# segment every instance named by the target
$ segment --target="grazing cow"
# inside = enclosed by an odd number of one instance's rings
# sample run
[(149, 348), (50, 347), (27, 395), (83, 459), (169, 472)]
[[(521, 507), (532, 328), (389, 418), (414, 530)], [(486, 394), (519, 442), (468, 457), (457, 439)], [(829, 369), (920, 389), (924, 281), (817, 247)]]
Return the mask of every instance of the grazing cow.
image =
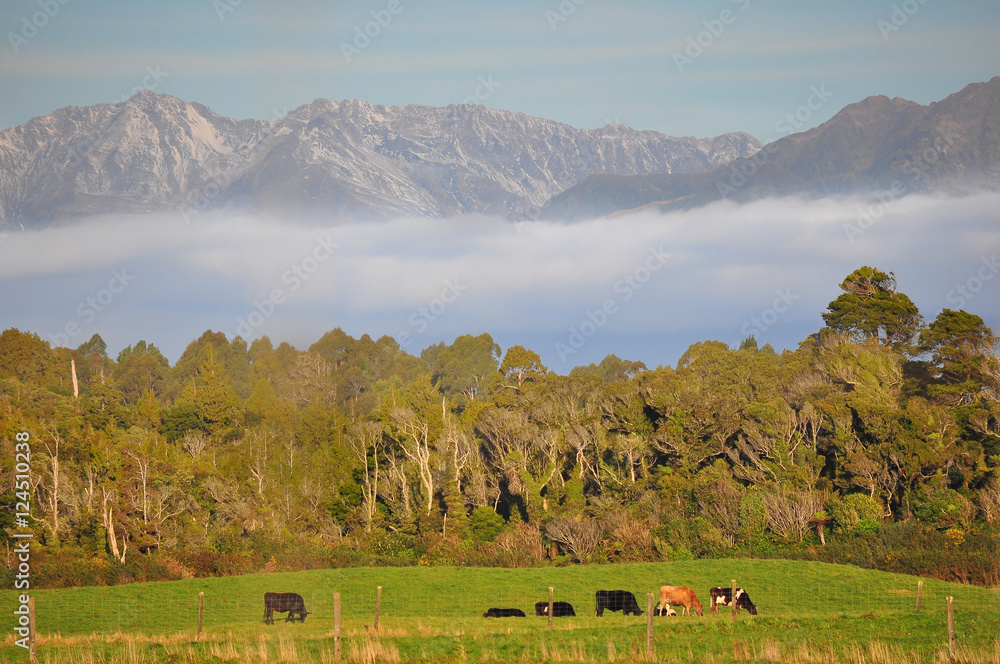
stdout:
[(694, 592), (689, 588), (682, 586), (671, 586), (665, 585), (660, 587), (660, 600), (657, 605), (658, 609), (660, 606), (669, 608), (670, 605), (679, 605), (683, 607), (681, 615), (695, 613), (699, 616), (703, 616), (703, 609)]
[(664, 607), (661, 609), (660, 607), (654, 608), (653, 616), (675, 616), (677, 615), (675, 610), (671, 608), (669, 604)]
[(632, 614), (637, 616), (642, 615), (643, 611), (639, 607), (634, 596), (631, 592), (623, 590), (615, 590), (611, 591), (596, 591), (596, 603), (597, 605), (595, 613), (598, 617), (602, 616), (605, 609), (616, 611), (622, 611), (624, 615)]
[(300, 622), (304, 622), (307, 614), (310, 613), (305, 609), (303, 597), (296, 593), (284, 593), (266, 592), (264, 596), (265, 609), (264, 616), (264, 620), (265, 624), (274, 624), (273, 615), (273, 611), (283, 612), (287, 612), (286, 622), (294, 622), (296, 614), (298, 614)]
[(490, 608), (483, 615), (484, 618), (494, 618), (517, 617), (526, 617), (525, 613), (521, 610), (516, 608)]
[[(713, 613), (718, 613), (718, 606), (732, 606), (732, 591), (731, 587), (712, 587), (710, 593)], [(741, 588), (736, 588), (736, 611), (743, 609), (748, 610), (751, 615), (758, 615), (757, 607), (753, 604), (745, 590)]]
[[(575, 611), (570, 603), (563, 601), (554, 601), (552, 613), (553, 617), (576, 617)], [(548, 616), (548, 601), (539, 601), (535, 605), (536, 616)]]

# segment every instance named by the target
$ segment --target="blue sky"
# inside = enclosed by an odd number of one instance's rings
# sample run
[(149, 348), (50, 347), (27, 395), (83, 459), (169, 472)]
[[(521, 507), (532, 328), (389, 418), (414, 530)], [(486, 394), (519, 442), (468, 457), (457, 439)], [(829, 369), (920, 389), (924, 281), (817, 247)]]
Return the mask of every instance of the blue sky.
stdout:
[[(313, 1), (203, 0), (160, 2), (57, 0), (6, 0), (0, 9), (0, 89), (0, 127), (13, 126), (66, 105), (87, 105), (120, 99), (145, 80), (159, 91), (202, 103), (227, 117), (268, 119), (316, 98), (357, 99), (393, 105), (413, 103), (442, 106), (474, 96), (481, 76), (500, 84), (482, 103), (588, 128), (616, 121), (673, 135), (706, 136), (743, 129), (764, 140), (780, 137), (774, 125), (807, 101), (812, 87), (826, 86), (833, 96), (803, 124), (816, 126), (847, 104), (878, 93), (928, 103), (997, 74), (1000, 7), (994, 0), (845, 0), (836, 2), (743, 0), (614, 2), (610, 0), (465, 0), (459, 3), (428, 0)], [(348, 61), (342, 49), (367, 27), (375, 36)], [(158, 82), (147, 77), (147, 67), (164, 74)], [(39, 16), (37, 35), (24, 23)]]

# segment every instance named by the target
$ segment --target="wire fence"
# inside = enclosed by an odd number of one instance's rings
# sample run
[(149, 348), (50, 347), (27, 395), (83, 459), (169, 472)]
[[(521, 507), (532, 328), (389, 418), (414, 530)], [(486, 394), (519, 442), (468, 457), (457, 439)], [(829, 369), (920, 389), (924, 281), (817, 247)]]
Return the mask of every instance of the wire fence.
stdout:
[[(1000, 632), (1000, 590), (897, 575), (873, 575), (870, 582), (856, 582), (859, 570), (830, 566), (821, 582), (814, 575), (790, 573), (714, 579), (690, 578), (647, 564), (631, 571), (605, 566), (566, 568), (551, 571), (468, 568), (391, 568), (359, 570), (327, 570), (316, 572), (92, 588), (35, 591), (39, 634), (75, 635), (129, 633), (166, 634), (196, 630), (200, 592), (204, 592), (204, 629), (222, 630), (264, 623), (264, 592), (295, 592), (303, 597), (309, 623), (332, 624), (334, 593), (340, 593), (342, 618), (360, 623), (373, 623), (378, 601), (382, 625), (397, 619), (480, 620), (489, 608), (517, 608), (536, 621), (535, 603), (548, 601), (551, 586), (554, 600), (572, 605), (581, 628), (611, 620), (637, 621), (610, 611), (595, 619), (597, 590), (626, 590), (632, 593), (644, 614), (648, 592), (658, 601), (660, 584), (683, 585), (694, 590), (706, 618), (714, 620), (708, 589), (713, 585), (728, 588), (734, 579), (759, 610), (755, 619), (834, 621), (840, 616), (882, 618), (916, 615), (918, 593), (921, 615), (944, 617), (946, 597), (953, 596), (958, 629), (969, 638), (995, 638)], [(0, 594), (5, 606), (13, 606), (17, 594), (8, 590)], [(686, 621), (692, 618), (657, 616), (656, 621)], [(719, 607), (719, 617), (728, 618), (731, 608)], [(276, 623), (286, 618), (286, 613), (274, 613)]]

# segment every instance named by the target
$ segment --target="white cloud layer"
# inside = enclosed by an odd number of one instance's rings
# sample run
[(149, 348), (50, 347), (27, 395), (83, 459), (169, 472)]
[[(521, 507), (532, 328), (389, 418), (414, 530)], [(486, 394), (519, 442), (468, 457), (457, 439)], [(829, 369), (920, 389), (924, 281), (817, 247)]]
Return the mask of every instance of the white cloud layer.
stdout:
[(354, 336), (390, 334), (414, 354), (433, 342), (488, 331), (504, 347), (518, 343), (535, 349), (551, 368), (562, 373), (612, 353), (654, 366), (673, 363), (690, 343), (715, 338), (735, 346), (750, 333), (779, 349), (791, 347), (822, 326), (820, 314), (838, 294), (838, 283), (855, 268), (868, 264), (896, 274), (900, 289), (917, 303), (928, 322), (943, 308), (965, 308), (1000, 329), (1000, 277), (995, 266), (1000, 250), (1000, 194), (987, 194), (958, 200), (912, 196), (893, 202), (867, 229), (858, 225), (859, 211), (869, 200), (768, 200), (740, 206), (726, 203), (691, 211), (665, 214), (649, 212), (572, 224), (537, 222), (519, 224), (483, 217), (343, 224), (323, 229), (230, 214), (201, 215), (186, 225), (178, 215), (101, 219), (48, 230), (11, 233), (0, 239), (0, 326), (34, 331), (55, 344), (75, 347), (99, 332), (114, 352), (143, 338), (159, 346), (172, 361), (207, 328), (251, 338), (265, 334), (303, 349), (338, 325)]

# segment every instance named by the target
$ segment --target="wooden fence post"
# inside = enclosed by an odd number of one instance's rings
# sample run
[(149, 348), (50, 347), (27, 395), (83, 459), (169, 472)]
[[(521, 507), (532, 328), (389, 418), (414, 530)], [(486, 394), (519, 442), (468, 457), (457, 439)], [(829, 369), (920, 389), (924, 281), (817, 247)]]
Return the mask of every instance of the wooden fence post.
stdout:
[(333, 599), (334, 603), (334, 662), (341, 662), (341, 616), (340, 593), (334, 593)]
[(554, 591), (553, 587), (548, 587), (548, 629), (552, 629), (553, 623), (553, 601)]
[(923, 580), (918, 580), (918, 583), (916, 597), (916, 612), (919, 612), (921, 609), (921, 600), (922, 592)]
[(380, 618), (380, 612), (382, 592), (382, 587), (378, 585), (377, 589), (377, 593), (375, 609), (374, 629), (376, 632), (379, 630)]
[(654, 596), (652, 592), (647, 592), (647, 657), (649, 661), (655, 660), (653, 619), (654, 613)]
[(29, 653), (30, 661), (34, 662), (37, 661), (36, 638), (36, 632), (35, 605), (33, 596), (29, 596), (28, 600), (29, 618)]
[(204, 599), (204, 592), (199, 592), (198, 620), (197, 639), (200, 640), (202, 636), (203, 628)]
[(734, 578), (731, 582), (731, 621), (735, 621), (736, 617), (737, 607), (736, 594), (737, 588), (737, 584)]
[(947, 596), (947, 612), (948, 644), (950, 658), (955, 661), (956, 657), (954, 624), (953, 601), (953, 596)]

